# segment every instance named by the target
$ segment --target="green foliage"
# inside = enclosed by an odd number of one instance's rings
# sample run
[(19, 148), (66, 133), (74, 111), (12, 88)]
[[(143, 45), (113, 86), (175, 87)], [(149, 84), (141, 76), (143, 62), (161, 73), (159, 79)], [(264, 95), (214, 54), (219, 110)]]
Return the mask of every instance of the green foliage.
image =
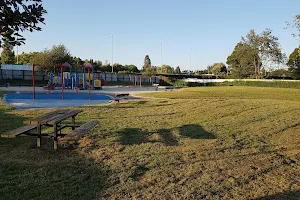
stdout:
[(15, 55), (13, 50), (13, 46), (7, 42), (6, 41), (2, 47), (1, 58), (1, 63), (4, 64), (15, 64)]
[(0, 11), (1, 15), (0, 20), (0, 47), (2, 42), (6, 41), (13, 46), (18, 45), (24, 44), (25, 38), (19, 33), (21, 32), (28, 31), (33, 32), (34, 30), (41, 31), (41, 29), (38, 25), (45, 22), (43, 16), (48, 12), (43, 8), (42, 4), (42, 0), (0, 0)]
[(146, 71), (146, 69), (151, 67), (152, 65), (151, 66), (151, 61), (149, 55), (146, 55), (144, 59), (144, 61), (143, 70)]
[(227, 71), (227, 68), (225, 64), (221, 62), (222, 63), (214, 63), (212, 67), (211, 71), (214, 75), (218, 75), (218, 76), (222, 75), (222, 76), (226, 75)]
[(279, 45), (278, 37), (272, 36), (272, 31), (273, 30), (269, 29), (264, 30), (261, 34), (256, 34), (254, 30), (253, 29), (245, 36), (247, 37), (242, 37), (242, 43), (244, 43), (250, 46), (250, 48), (254, 50), (254, 55), (258, 53), (259, 57), (253, 56), (253, 63), (255, 66), (255, 74), (257, 78), (261, 78), (261, 63), (266, 64), (269, 62), (278, 63), (283, 63), (285, 58), (285, 54), (282, 53), (280, 43)]
[(270, 79), (292, 79), (292, 74), (289, 70), (283, 69), (275, 69), (277, 70), (268, 71), (270, 72), (265, 72), (266, 74), (265, 78)]
[(253, 75), (255, 75), (255, 68), (260, 64), (258, 63), (260, 59), (258, 53), (249, 45), (245, 43), (239, 42), (235, 47), (235, 48), (230, 56), (229, 55), (227, 59), (227, 63), (229, 66), (230, 72), (233, 77), (241, 79), (242, 78), (247, 78)]
[(161, 68), (161, 74), (173, 74), (173, 68), (171, 66), (167, 65), (162, 65)]
[(300, 82), (290, 81), (236, 81), (234, 82), (228, 82), (218, 83), (214, 83), (213, 86), (242, 86), (259, 87), (267, 87), (284, 88), (293, 88), (300, 89)]
[(287, 64), (289, 66), (289, 70), (292, 74), (292, 76), (296, 79), (300, 79), (300, 47), (297, 48), (290, 54)]

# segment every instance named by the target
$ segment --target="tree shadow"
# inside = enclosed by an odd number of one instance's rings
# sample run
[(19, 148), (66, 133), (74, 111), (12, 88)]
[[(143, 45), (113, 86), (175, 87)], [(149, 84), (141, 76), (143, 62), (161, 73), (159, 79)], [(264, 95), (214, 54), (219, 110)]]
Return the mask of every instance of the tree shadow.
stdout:
[(179, 139), (175, 137), (172, 133), (170, 129), (161, 129), (157, 131), (161, 138), (163, 143), (167, 145), (168, 146), (178, 146), (180, 144)]
[(278, 193), (276, 194), (263, 197), (256, 198), (255, 200), (299, 200), (300, 198), (300, 190), (296, 190), (298, 191), (289, 191)]
[(24, 121), (28, 118), (10, 113), (15, 109), (6, 108), (8, 109), (1, 109), (0, 112), (0, 116), (1, 126), (0, 133), (4, 133), (14, 129), (19, 128), (19, 127), (24, 126), (23, 121)]
[(216, 139), (216, 136), (213, 134), (209, 132), (208, 132), (199, 125), (195, 124), (190, 124), (188, 125), (184, 125), (179, 128), (181, 136), (190, 138), (195, 139)]
[[(181, 144), (180, 139), (180, 137), (173, 134), (174, 130), (178, 128), (166, 129), (159, 129), (154, 131), (148, 132), (150, 131), (143, 131), (142, 129), (136, 128), (124, 128), (126, 129), (122, 129), (117, 132), (118, 138), (118, 139), (122, 145), (138, 145), (144, 143), (149, 143), (160, 142), (166, 145), (167, 146), (177, 146)], [(199, 139), (216, 139), (215, 135), (206, 131), (199, 125), (195, 124), (190, 124), (192, 125), (185, 125), (179, 128), (180, 135), (184, 138)], [(160, 139), (156, 140), (150, 139), (150, 136), (154, 134), (158, 134)]]
[(79, 149), (66, 149), (60, 148), (55, 151), (50, 148), (29, 148), (32, 138), (28, 137), (20, 137), (12, 139), (0, 139), (0, 190), (1, 198), (6, 199), (93, 199), (99, 199), (103, 192), (106, 184), (110, 184), (107, 181), (111, 169), (106, 168), (100, 163), (95, 163), (93, 159), (88, 158), (84, 153), (81, 153)]
[(119, 131), (118, 132), (118, 139), (120, 140), (121, 144), (126, 145), (137, 145), (142, 143), (146, 143), (149, 133), (148, 131), (144, 131), (140, 129), (136, 128), (126, 128)]

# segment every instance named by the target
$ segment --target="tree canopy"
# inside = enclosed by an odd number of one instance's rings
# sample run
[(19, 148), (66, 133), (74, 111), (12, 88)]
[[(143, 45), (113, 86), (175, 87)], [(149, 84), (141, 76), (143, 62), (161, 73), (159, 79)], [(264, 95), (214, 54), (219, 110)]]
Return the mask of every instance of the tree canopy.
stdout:
[(254, 53), (259, 55), (258, 57), (254, 56), (253, 57), (253, 63), (255, 67), (255, 73), (257, 78), (260, 78), (261, 72), (261, 63), (265, 63), (270, 62), (280, 63), (283, 62), (285, 56), (282, 52), (278, 39), (279, 38), (272, 35), (272, 31), (271, 29), (267, 29), (260, 34), (256, 34), (256, 33), (253, 29), (244, 37), (242, 37), (242, 41), (241, 42), (246, 44), (255, 51), (254, 52)]
[(6, 42), (5, 42), (2, 48), (1, 57), (1, 63), (4, 64), (14, 64), (15, 62), (15, 55), (13, 50), (13, 46), (10, 44)]
[(26, 30), (32, 32), (35, 31), (41, 31), (40, 23), (44, 23), (45, 20), (43, 16), (48, 12), (43, 8), (42, 4), (42, 0), (1, 0), (0, 3), (0, 47), (4, 41), (8, 41), (6, 42), (13, 46), (24, 44), (25, 38), (20, 34)]
[(214, 63), (212, 67), (211, 72), (216, 75), (221, 75), (221, 74), (225, 75), (227, 72), (227, 68), (225, 64), (221, 62), (219, 63)]
[(146, 69), (151, 67), (151, 61), (149, 55), (146, 55), (144, 59), (144, 60), (143, 70), (147, 70)]
[(295, 49), (290, 55), (287, 63), (287, 64), (289, 68), (289, 70), (292, 74), (293, 78), (300, 79), (300, 56), (299, 51), (300, 53), (300, 47), (296, 48)]
[[(255, 71), (256, 67), (262, 65), (259, 62), (260, 59), (258, 53), (249, 45), (245, 43), (239, 42), (241, 43), (238, 43), (230, 56), (228, 56), (227, 61), (231, 73), (234, 78), (247, 78), (252, 76), (255, 75)], [(253, 62), (255, 61), (256, 63)]]

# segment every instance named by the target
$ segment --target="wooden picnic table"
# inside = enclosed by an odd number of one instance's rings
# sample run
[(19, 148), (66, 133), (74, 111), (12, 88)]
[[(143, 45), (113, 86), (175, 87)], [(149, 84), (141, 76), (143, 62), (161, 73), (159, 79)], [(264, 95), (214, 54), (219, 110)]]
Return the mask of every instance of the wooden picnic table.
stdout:
[[(58, 136), (63, 136), (62, 140), (62, 144), (67, 144), (65, 143), (73, 142), (78, 140), (82, 137), (98, 124), (100, 122), (97, 120), (91, 120), (81, 125), (77, 125), (75, 122), (75, 118), (78, 114), (82, 112), (82, 110), (56, 110), (58, 111), (51, 112), (39, 117), (35, 118), (31, 120), (23, 121), (26, 125), (24, 126), (0, 135), (0, 137), (10, 138), (14, 138), (24, 134), (32, 136), (37, 136), (37, 147), (41, 147), (41, 138), (44, 136), (53, 137), (54, 141), (54, 149), (57, 149), (58, 141)], [(53, 127), (53, 132), (49, 133), (42, 133), (42, 126)], [(68, 127), (72, 127), (72, 132), (68, 134), (62, 133), (61, 130)], [(64, 121), (70, 119), (71, 117), (71, 123), (67, 124), (68, 123), (61, 123)]]
[[(61, 130), (67, 127), (71, 127), (74, 131), (76, 127), (80, 126), (75, 124), (75, 118), (80, 112), (81, 114), (82, 110), (56, 110), (58, 111), (51, 112), (39, 117), (35, 118), (31, 120), (24, 121), (25, 124), (36, 125), (36, 132), (28, 132), (25, 134), (30, 135), (37, 136), (37, 147), (41, 147), (41, 137), (44, 136), (52, 136), (54, 140), (54, 149), (57, 149), (58, 140), (58, 136), (62, 136), (66, 135), (61, 133)], [(53, 128), (53, 132), (51, 133), (43, 134), (42, 131), (42, 126), (54, 127)], [(62, 124), (62, 122), (69, 119), (69, 118), (73, 119), (71, 124)]]

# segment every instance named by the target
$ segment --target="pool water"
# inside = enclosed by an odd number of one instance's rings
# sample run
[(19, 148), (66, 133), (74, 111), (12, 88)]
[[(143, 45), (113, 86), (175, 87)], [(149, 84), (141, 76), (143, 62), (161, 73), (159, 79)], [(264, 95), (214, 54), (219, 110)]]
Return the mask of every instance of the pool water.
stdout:
[(3, 104), (11, 105), (19, 109), (38, 108), (52, 108), (67, 107), (87, 105), (96, 104), (101, 104), (109, 102), (112, 99), (108, 96), (103, 94), (91, 94), (91, 100), (89, 100), (89, 94), (85, 93), (64, 93), (64, 100), (62, 100), (61, 93), (53, 93), (49, 94), (43, 93), (36, 93), (36, 98), (37, 99), (33, 100), (33, 93), (18, 93), (14, 94), (8, 94), (4, 95), (3, 100)]

